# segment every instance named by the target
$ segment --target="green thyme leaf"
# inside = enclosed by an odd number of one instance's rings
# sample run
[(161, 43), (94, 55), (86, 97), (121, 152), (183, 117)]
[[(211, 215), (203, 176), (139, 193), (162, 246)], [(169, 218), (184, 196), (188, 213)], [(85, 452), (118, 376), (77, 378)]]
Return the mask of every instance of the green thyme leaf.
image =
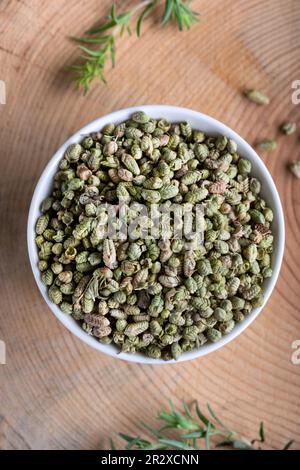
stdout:
[(162, 437), (162, 435), (160, 431), (155, 429), (152, 427), (144, 423), (143, 422), (143, 427), (149, 431), (156, 437), (158, 438), (158, 439)]
[(207, 426), (205, 438), (205, 445), (207, 450), (210, 450), (210, 435), (211, 427), (211, 423), (209, 422)]
[(165, 25), (168, 23), (172, 13), (173, 7), (173, 0), (166, 0), (165, 8), (162, 20), (162, 24)]
[(202, 430), (201, 431), (191, 432), (193, 433), (184, 434), (183, 433), (182, 438), (187, 439), (197, 439), (205, 437), (206, 433), (206, 431)]
[(141, 35), (141, 30), (142, 24), (145, 19), (153, 9), (157, 2), (157, 0), (152, 0), (146, 7), (141, 14), (138, 19), (136, 27), (137, 35), (139, 38)]
[(260, 438), (261, 443), (262, 442), (266, 441), (265, 440), (264, 425), (262, 421), (260, 424), (259, 434)]
[(185, 450), (195, 450), (194, 448), (183, 442), (172, 439), (162, 438), (164, 439), (159, 439), (159, 442), (168, 446), (170, 446), (170, 448)]
[(209, 421), (201, 411), (199, 405), (197, 401), (196, 403), (196, 411), (197, 415), (202, 422), (207, 426), (209, 422)]
[(105, 23), (104, 24), (94, 28), (89, 29), (91, 30), (86, 31), (86, 34), (90, 34), (90, 35), (102, 33), (110, 29), (115, 26), (115, 22), (113, 21), (107, 21), (109, 22)]
[(211, 415), (215, 420), (226, 432), (231, 433), (230, 429), (226, 426), (216, 414), (214, 410), (212, 408), (210, 404), (207, 404), (208, 409)]
[(111, 450), (117, 450), (116, 447), (116, 446), (112, 438), (110, 438), (110, 446)]
[(294, 441), (295, 440), (289, 440), (286, 444), (282, 450), (289, 450), (289, 448), (293, 445)]
[(186, 414), (190, 419), (193, 419), (191, 412), (187, 403), (184, 398), (183, 401), (183, 407)]
[(129, 450), (133, 448), (143, 449), (149, 446), (151, 446), (151, 442), (148, 441), (139, 437), (134, 437), (126, 435), (127, 434), (120, 433), (119, 436), (127, 442), (126, 449)]

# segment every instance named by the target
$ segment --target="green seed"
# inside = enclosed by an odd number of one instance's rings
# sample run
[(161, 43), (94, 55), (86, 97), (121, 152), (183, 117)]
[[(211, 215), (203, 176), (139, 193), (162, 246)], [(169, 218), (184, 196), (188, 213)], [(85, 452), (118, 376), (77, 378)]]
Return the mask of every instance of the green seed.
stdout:
[(171, 352), (173, 359), (177, 360), (181, 355), (182, 354), (182, 350), (178, 342), (174, 342), (171, 346)]
[(293, 174), (298, 178), (300, 178), (300, 161), (295, 161), (290, 164), (290, 169)]
[(177, 186), (173, 185), (164, 185), (160, 188), (159, 193), (162, 200), (166, 200), (170, 199), (174, 197), (178, 194), (179, 190), (179, 189)]
[(126, 167), (129, 171), (135, 175), (139, 175), (140, 173), (140, 169), (136, 161), (131, 155), (127, 154), (126, 154), (122, 156), (122, 162)]
[(265, 139), (257, 144), (257, 148), (262, 149), (260, 150), (272, 151), (277, 149), (277, 142), (273, 139)]
[(56, 304), (60, 304), (62, 300), (62, 294), (59, 288), (53, 285), (49, 288), (48, 294), (49, 292), (49, 297), (52, 302)]
[(296, 123), (292, 122), (284, 122), (280, 127), (281, 132), (286, 135), (290, 135), (294, 133), (296, 130)]
[(208, 328), (206, 335), (208, 339), (212, 342), (216, 342), (220, 340), (222, 337), (222, 333), (218, 330), (214, 328), (210, 328), (209, 330)]
[(37, 221), (36, 226), (36, 234), (41, 235), (43, 234), (47, 227), (49, 222), (49, 215), (47, 214), (40, 216)]
[(138, 123), (140, 124), (144, 124), (149, 122), (150, 118), (145, 112), (141, 111), (133, 113), (132, 117), (131, 117), (133, 121)]
[(82, 146), (79, 144), (71, 144), (67, 149), (65, 152), (65, 159), (71, 162), (76, 162), (78, 161), (83, 150)]
[(268, 105), (270, 102), (270, 100), (268, 96), (262, 92), (255, 89), (249, 89), (244, 92), (245, 96), (251, 101), (257, 104), (262, 105)]

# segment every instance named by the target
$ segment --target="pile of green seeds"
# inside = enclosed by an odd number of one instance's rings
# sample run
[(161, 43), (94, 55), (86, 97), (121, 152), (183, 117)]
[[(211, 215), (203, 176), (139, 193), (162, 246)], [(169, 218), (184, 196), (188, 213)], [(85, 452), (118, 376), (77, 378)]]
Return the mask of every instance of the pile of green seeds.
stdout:
[[(152, 358), (178, 359), (182, 352), (199, 348), (207, 342), (216, 342), (226, 335), (254, 309), (262, 304), (264, 279), (272, 276), (271, 261), (273, 238), (271, 231), (273, 212), (260, 195), (261, 185), (258, 179), (251, 176), (251, 162), (238, 154), (236, 142), (224, 136), (211, 137), (198, 130), (193, 130), (187, 122), (171, 123), (164, 119), (152, 119), (143, 112), (135, 112), (127, 122), (106, 125), (100, 132), (84, 137), (81, 143), (72, 144), (67, 148), (55, 177), (52, 195), (42, 202), (42, 214), (36, 222), (36, 241), (42, 280), (47, 287), (50, 299), (65, 313), (79, 322), (86, 333), (95, 337), (103, 344), (114, 344), (123, 352), (140, 352)], [(130, 206), (129, 217), (136, 218), (135, 204), (174, 203), (195, 205), (201, 203), (204, 211), (204, 241), (195, 250), (187, 249), (185, 241), (163, 235), (160, 239), (150, 236), (138, 239), (114, 240), (104, 236), (107, 216), (103, 209), (103, 203), (115, 204), (117, 211), (121, 200)]]

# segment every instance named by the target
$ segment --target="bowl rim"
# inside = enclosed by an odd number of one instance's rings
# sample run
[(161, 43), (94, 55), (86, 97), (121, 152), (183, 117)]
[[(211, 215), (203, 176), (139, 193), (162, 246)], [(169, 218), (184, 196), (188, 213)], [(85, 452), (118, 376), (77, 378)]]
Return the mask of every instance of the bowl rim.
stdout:
[[(235, 131), (220, 121), (210, 116), (188, 108), (169, 105), (149, 104), (120, 109), (95, 119), (87, 124), (77, 131), (63, 143), (50, 159), (41, 174), (35, 187), (29, 209), (27, 225), (27, 246), (32, 271), (39, 290), (51, 311), (56, 317), (68, 330), (85, 343), (97, 350), (115, 358), (135, 363), (161, 365), (170, 365), (204, 356), (223, 347), (241, 334), (255, 319), (263, 309), (271, 295), (277, 281), (282, 263), (285, 240), (285, 228), (283, 210), (279, 195), (273, 179), (266, 166), (254, 149)], [(52, 303), (48, 297), (46, 288), (42, 283), (37, 265), (38, 258), (35, 243), (35, 235), (36, 212), (40, 212), (40, 206), (42, 199), (39, 195), (43, 187), (44, 183), (48, 181), (48, 173), (56, 167), (66, 149), (71, 143), (80, 141), (83, 135), (99, 130), (106, 124), (110, 122), (118, 123), (127, 119), (135, 111), (144, 111), (150, 115), (155, 115), (163, 117), (167, 114), (174, 114), (174, 119), (169, 119), (174, 122), (191, 119), (202, 120), (215, 129), (208, 132), (226, 135), (235, 140), (243, 150), (239, 151), (245, 158), (249, 158), (261, 172), (274, 201), (272, 208), (278, 220), (277, 245), (276, 255), (273, 260), (273, 273), (268, 285), (264, 292), (264, 301), (261, 307), (256, 308), (239, 324), (228, 335), (224, 336), (217, 343), (208, 343), (197, 349), (183, 353), (178, 360), (165, 361), (161, 359), (149, 358), (139, 353), (119, 353), (114, 346), (102, 344), (83, 330), (77, 322), (61, 312), (58, 306)], [(189, 116), (182, 119), (182, 115)]]

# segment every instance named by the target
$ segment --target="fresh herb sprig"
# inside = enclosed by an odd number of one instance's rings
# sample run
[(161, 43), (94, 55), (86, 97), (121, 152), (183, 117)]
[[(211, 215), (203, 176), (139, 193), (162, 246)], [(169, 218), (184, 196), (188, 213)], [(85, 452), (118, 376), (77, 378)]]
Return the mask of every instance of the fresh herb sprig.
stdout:
[[(146, 18), (153, 10), (157, 3), (157, 0), (142, 0), (130, 10), (120, 13), (117, 10), (116, 3), (113, 3), (107, 21), (100, 25), (87, 31), (86, 36), (82, 37), (72, 37), (71, 39), (78, 44), (81, 54), (79, 58), (81, 61), (68, 67), (74, 73), (72, 78), (78, 88), (83, 88), (85, 94), (89, 90), (92, 82), (97, 78), (106, 84), (105, 71), (105, 66), (109, 58), (111, 59), (113, 68), (115, 66), (116, 56), (116, 41), (126, 33), (131, 34), (131, 25), (134, 19), (136, 19), (136, 31), (138, 38), (141, 34), (142, 24)], [(176, 23), (180, 31), (188, 29), (198, 20), (197, 13), (193, 12), (191, 8), (191, 1), (179, 0), (165, 0), (165, 7), (161, 23), (165, 26), (171, 21)]]
[[(214, 444), (214, 448), (229, 448), (239, 450), (256, 450), (261, 449), (261, 444), (265, 442), (265, 433), (263, 423), (260, 423), (259, 436), (251, 441), (243, 437), (225, 425), (223, 421), (219, 418), (211, 406), (207, 404), (208, 412), (206, 415), (201, 411), (198, 402), (195, 402), (193, 409), (183, 400), (183, 412), (179, 411), (171, 401), (170, 404), (170, 410), (163, 409), (157, 419), (163, 422), (163, 426), (155, 429), (143, 423), (142, 426), (153, 435), (153, 439), (151, 440), (138, 436), (131, 436), (121, 433), (118, 435), (126, 442), (125, 449), (162, 450), (199, 450), (203, 449), (210, 450)], [(176, 431), (177, 438), (170, 438), (165, 432), (167, 431)], [(291, 439), (282, 450), (288, 450), (294, 442)], [(111, 438), (110, 443), (112, 449), (116, 449), (116, 445)]]

